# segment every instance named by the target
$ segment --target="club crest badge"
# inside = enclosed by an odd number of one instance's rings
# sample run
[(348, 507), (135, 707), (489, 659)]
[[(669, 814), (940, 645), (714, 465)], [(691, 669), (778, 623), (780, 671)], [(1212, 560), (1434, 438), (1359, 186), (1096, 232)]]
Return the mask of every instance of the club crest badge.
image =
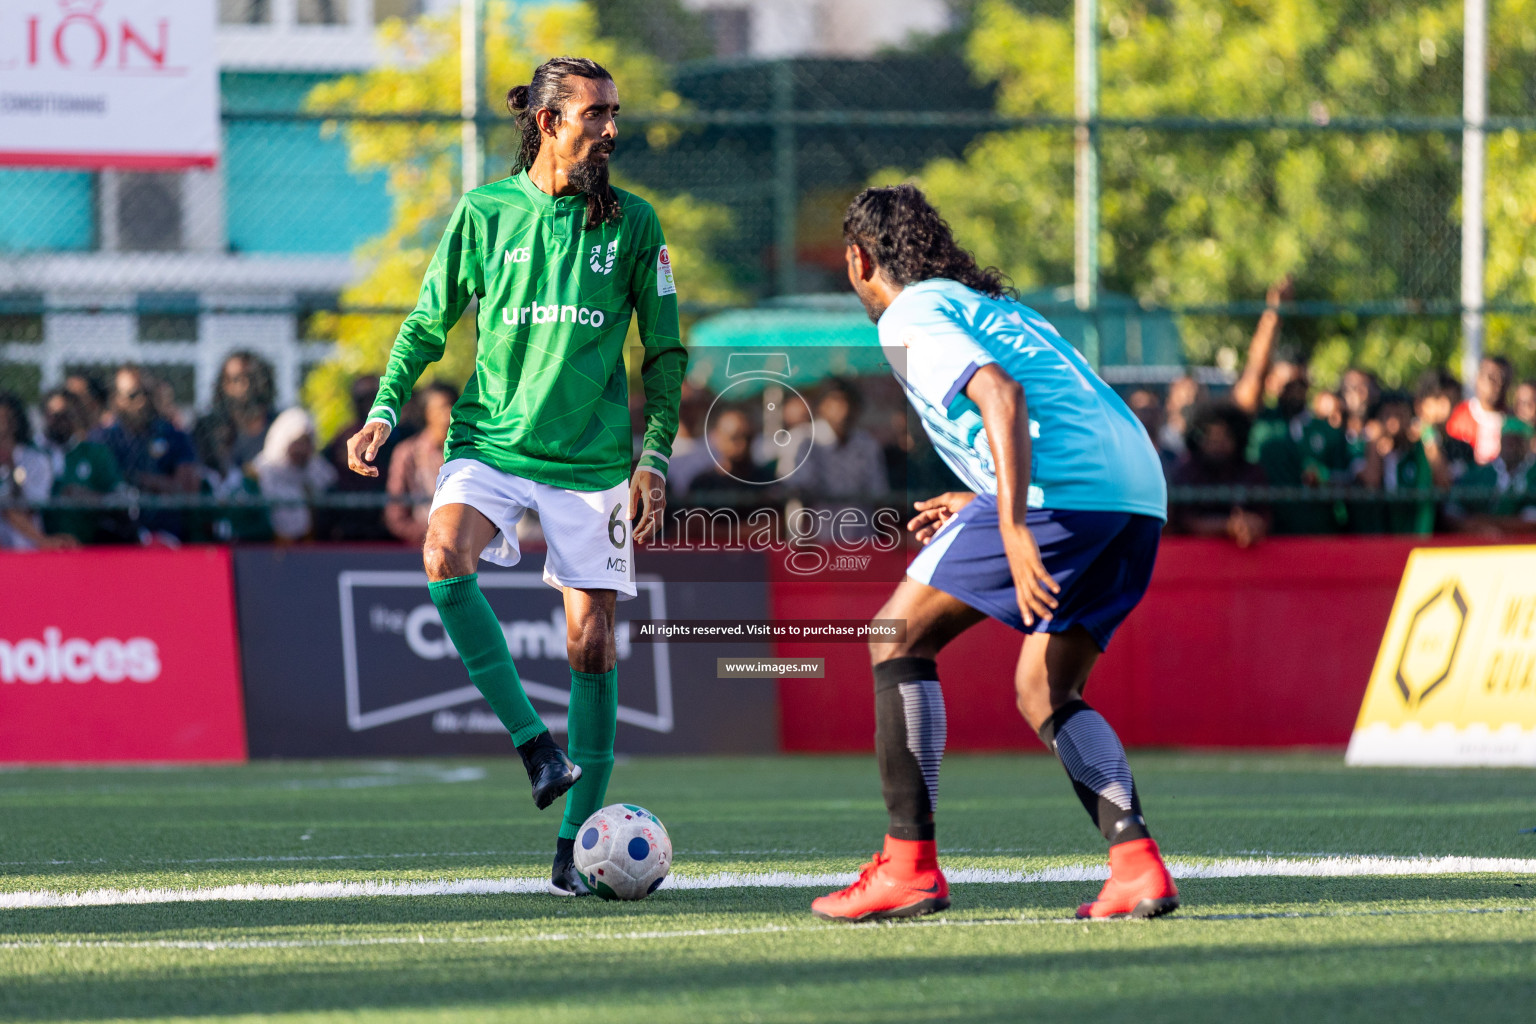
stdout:
[(605, 251), (603, 244), (592, 245), (590, 252), (590, 266), (593, 272), (607, 275), (611, 273), (615, 264), (619, 243), (617, 239), (608, 244)]

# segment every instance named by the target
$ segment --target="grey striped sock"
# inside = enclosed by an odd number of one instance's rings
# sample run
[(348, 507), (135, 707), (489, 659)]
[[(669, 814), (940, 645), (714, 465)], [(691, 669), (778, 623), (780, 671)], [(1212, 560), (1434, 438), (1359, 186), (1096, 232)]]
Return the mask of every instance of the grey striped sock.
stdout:
[(916, 760), (923, 777), (928, 795), (930, 812), (936, 811), (939, 774), (945, 746), (947, 727), (946, 714), (939, 682), (935, 679), (900, 683), (899, 687), (906, 724), (906, 746)]
[(1105, 838), (1113, 844), (1149, 837), (1132, 774), (1123, 747), (1111, 726), (1099, 713), (1082, 701), (1072, 701), (1058, 708), (1040, 730), (1040, 737), (1058, 756), (1085, 808)]
[(884, 798), (890, 815), (890, 837), (903, 840), (925, 841), (934, 839), (934, 811), (937, 801), (938, 783), (946, 736), (946, 714), (935, 662), (931, 659), (904, 656), (875, 665), (876, 750)]

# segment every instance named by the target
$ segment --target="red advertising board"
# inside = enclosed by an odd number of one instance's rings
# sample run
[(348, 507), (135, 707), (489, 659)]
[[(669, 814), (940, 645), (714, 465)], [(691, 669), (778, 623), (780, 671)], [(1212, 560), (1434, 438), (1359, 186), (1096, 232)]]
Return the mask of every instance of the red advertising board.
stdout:
[[(1127, 744), (1144, 746), (1234, 747), (1316, 745), (1343, 747), (1348, 741), (1410, 550), (1430, 544), (1466, 543), (1465, 538), (1276, 538), (1244, 551), (1225, 541), (1164, 537), (1150, 591), (1120, 630), (1093, 675), (1086, 698), (1107, 716)], [(951, 750), (1019, 749), (1045, 751), (1015, 709), (1012, 682), (1021, 635), (988, 619), (953, 642), (939, 657)], [(786, 751), (871, 750), (874, 727), (872, 681), (864, 644), (776, 643), (780, 657), (825, 657), (825, 678), (780, 681), (781, 742)], [(770, 587), (770, 611), (775, 617), (842, 619), (875, 615), (893, 584), (808, 583), (781, 570)], [(896, 578), (883, 570), (871, 578)]]
[(236, 639), (230, 552), (223, 548), (195, 548), (178, 551), (100, 548), (74, 552), (0, 553), (0, 762), (243, 761), (246, 747)]

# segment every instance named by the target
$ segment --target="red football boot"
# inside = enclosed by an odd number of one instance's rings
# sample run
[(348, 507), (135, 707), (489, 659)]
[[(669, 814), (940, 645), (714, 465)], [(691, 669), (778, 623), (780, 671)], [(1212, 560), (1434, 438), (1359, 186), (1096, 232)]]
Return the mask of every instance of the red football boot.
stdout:
[(883, 852), (876, 855), (862, 870), (858, 879), (848, 888), (818, 898), (812, 902), (812, 911), (818, 917), (829, 920), (860, 921), (920, 916), (949, 908), (947, 881), (938, 866), (935, 841), (902, 841), (887, 835)]
[(1178, 908), (1179, 898), (1175, 884), (1162, 859), (1156, 842), (1149, 838), (1114, 845), (1109, 848), (1110, 875), (1096, 901), (1081, 905), (1075, 914), (1079, 918), (1106, 918), (1119, 917), (1150, 918), (1169, 913)]

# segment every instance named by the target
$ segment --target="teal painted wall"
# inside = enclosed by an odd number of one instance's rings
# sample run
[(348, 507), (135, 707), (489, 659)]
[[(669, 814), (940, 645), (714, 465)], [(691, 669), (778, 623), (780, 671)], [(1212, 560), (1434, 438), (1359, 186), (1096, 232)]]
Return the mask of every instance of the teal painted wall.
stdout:
[(94, 183), (92, 173), (33, 169), (0, 169), (0, 252), (45, 251), (80, 251), (92, 249), (95, 238)]
[[(383, 174), (357, 175), (348, 170), (346, 146), (338, 137), (323, 137), (320, 122), (276, 119), (224, 121), (228, 247), (236, 252), (286, 254), (349, 254), (361, 241), (384, 232), (390, 219), (390, 201)], [(94, 173), (0, 167), (0, 253), (91, 250), (96, 243)], [(228, 113), (297, 112), (311, 87), (334, 76), (315, 74), (261, 74), (227, 73), (221, 76), (222, 103)]]
[[(340, 137), (324, 137), (319, 121), (243, 120), (225, 121), (228, 236), (231, 249), (239, 252), (293, 254), (347, 254), (361, 242), (386, 230), (390, 215), (390, 203), (383, 174), (356, 175), (348, 169), (346, 148)], [(288, 112), (298, 110), (311, 87), (334, 76), (315, 74), (226, 74), (222, 75), (223, 108), (231, 113)]]

